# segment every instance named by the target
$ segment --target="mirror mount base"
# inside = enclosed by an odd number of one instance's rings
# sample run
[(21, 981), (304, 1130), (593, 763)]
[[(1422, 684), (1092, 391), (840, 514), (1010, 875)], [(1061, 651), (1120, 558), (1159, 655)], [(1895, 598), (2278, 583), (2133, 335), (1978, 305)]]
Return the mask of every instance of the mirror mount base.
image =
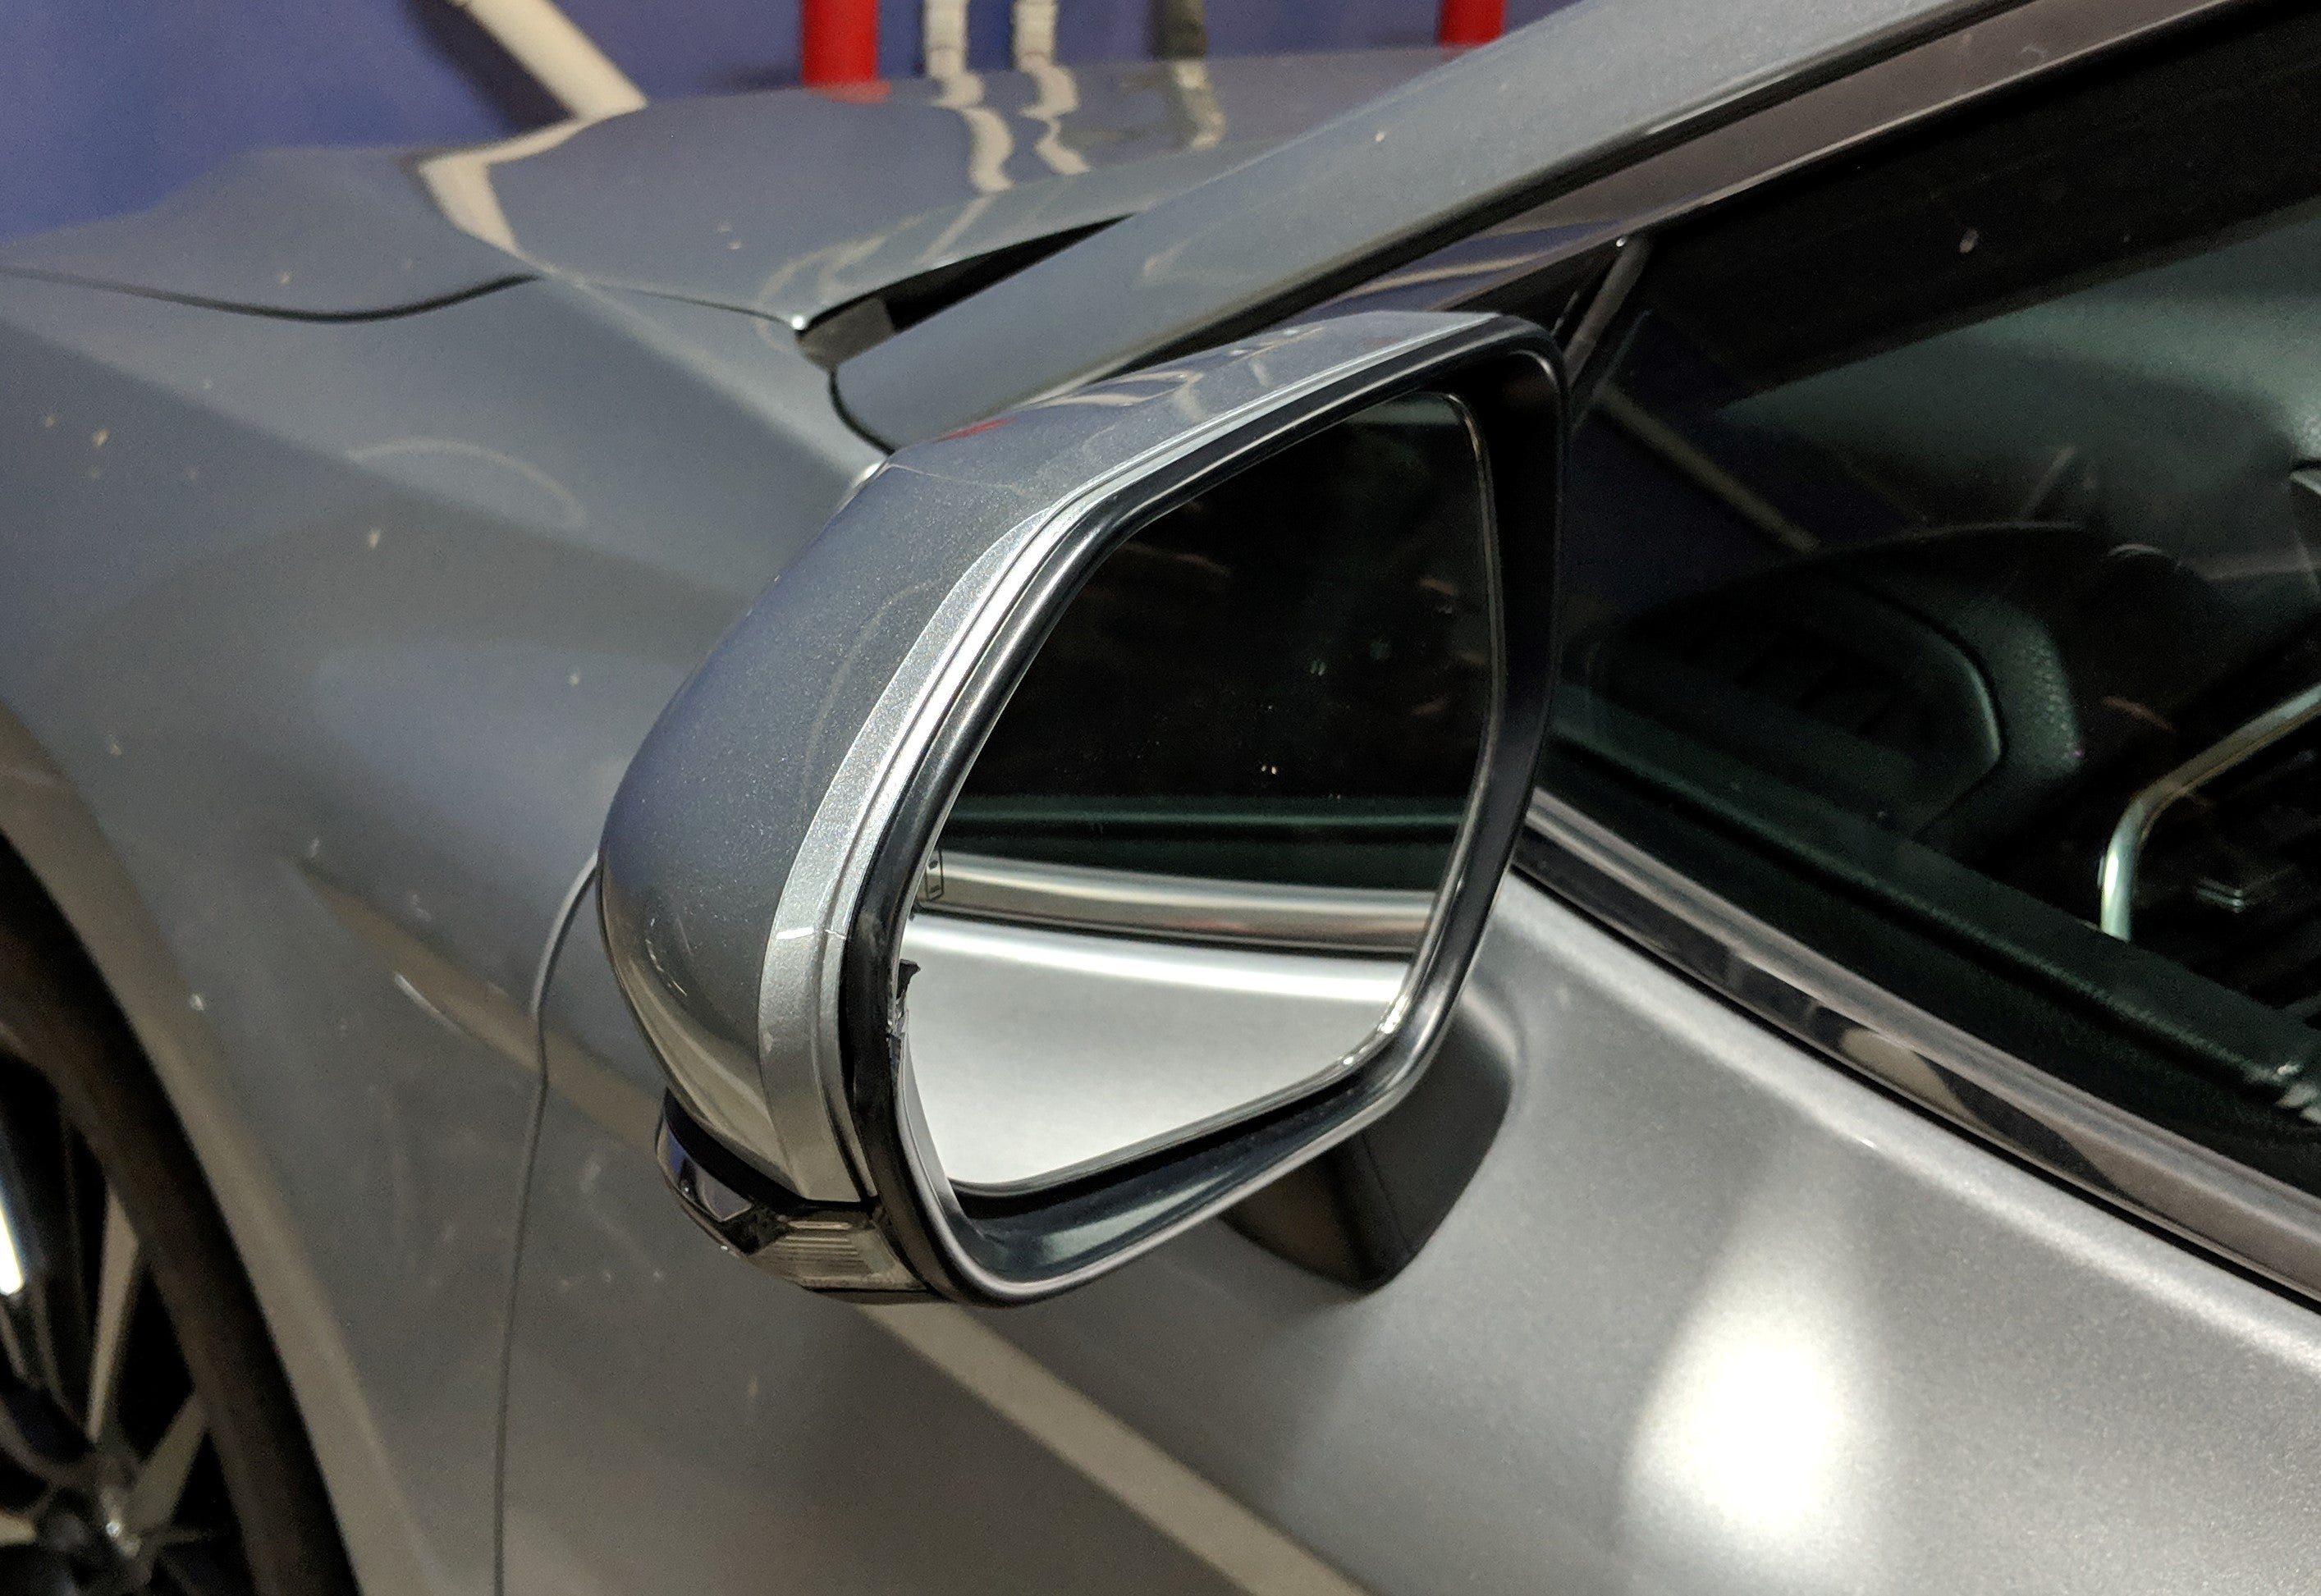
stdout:
[(1243, 1237), (1299, 1267), (1359, 1292), (1380, 1287), (1412, 1263), (1464, 1192), (1496, 1138), (1512, 1098), (1514, 1066), (1497, 1028), (1462, 1013), (1454, 1018), (1441, 1050), (1406, 1098), (1364, 1131), (1250, 1195), (1224, 1214), (1224, 1222)]

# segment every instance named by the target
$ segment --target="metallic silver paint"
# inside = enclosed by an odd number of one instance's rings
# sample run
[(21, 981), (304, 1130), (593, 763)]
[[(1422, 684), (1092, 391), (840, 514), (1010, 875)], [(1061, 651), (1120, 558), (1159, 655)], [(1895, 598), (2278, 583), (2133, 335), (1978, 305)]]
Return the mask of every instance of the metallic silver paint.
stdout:
[[(1382, 313), (1283, 330), (1038, 404), (905, 452), (864, 486), (672, 702), (624, 777), (605, 831), (601, 902), (615, 970), (669, 1070), (671, 1133), (712, 1165), (724, 1133), (703, 1129), (686, 1092), (694, 1076), (726, 1090), (751, 1043), (736, 1023), (753, 956), (760, 959), (757, 1051), (773, 1135), (724, 1152), (757, 1164), (800, 1147), (856, 1156), (860, 1198), (848, 1202), (734, 1165), (729, 1184), (761, 1187), (752, 1214), (717, 1229), (724, 1240), (771, 1267), (795, 1219), (875, 1220), (925, 1286), (960, 1301), (1018, 1302), (1067, 1290), (1136, 1256), (1358, 1134), (1409, 1093), (1439, 1038), (1520, 826), (1547, 714), (1554, 522), (1563, 440), (1560, 366), (1543, 331), (1515, 318)], [(1477, 458), (1490, 461), (1484, 521), (1492, 668), (1477, 773), (1405, 983), (1361, 1042), (1283, 1101), (1261, 1101), (1231, 1138), (1188, 1138), (1112, 1179), (1005, 1212), (970, 1210), (943, 1170), (912, 1083), (901, 1024), (899, 940), (946, 812), (996, 707), (1092, 562), (1162, 507), (1386, 400), (1424, 388), (1460, 402)], [(835, 647), (845, 668), (798, 670)]]
[(1572, 893), (1678, 964), (1738, 994), (1763, 1015), (1842, 1061), (2014, 1154), (2288, 1285), (2321, 1300), (2321, 1201), (2079, 1089), (1876, 987), (1824, 954), (1767, 925), (1675, 873), (1570, 806), (1543, 793), (1534, 799), (1534, 830), (1631, 898), (1616, 904), (1582, 881)]
[(666, 711), (624, 779), (605, 831), (603, 902), (614, 963), (688, 1112), (736, 1152), (809, 1202), (858, 1203), (871, 1195), (838, 1058), (838, 972), (864, 882), (927, 744), (1026, 588), (1094, 510), (1157, 472), (1372, 368), (1439, 347), (1449, 354), (1488, 325), (1483, 317), (1390, 313), (1286, 331), (1012, 413), (995, 426), (906, 450), (860, 487), (818, 540), (788, 567)]
[(0, 245), (0, 272), (117, 287), (200, 304), (261, 307), (291, 315), (322, 318), (393, 313), (452, 300), (527, 274), (522, 263), (448, 228), (390, 151), (335, 150), (254, 151), (226, 162), (143, 213), (32, 235)]
[(1154, 66), (1051, 68), (1075, 104), (1064, 110), (1040, 74), (975, 74), (973, 99), (957, 102), (958, 84), (898, 80), (859, 96), (800, 90), (669, 102), (595, 124), (549, 150), (494, 168), (491, 181), (522, 252), (563, 273), (760, 312), (795, 325), (888, 283), (1011, 244), (1124, 215), (1223, 172), (1270, 147), (1438, 63), (1442, 51), (1412, 50), (1208, 62), (1207, 85), (1224, 124), (1209, 138), (1165, 68)]
[[(841, 369), (846, 408), (874, 435), (900, 441), (1197, 338), (1204, 326), (1237, 325), (1272, 299), (1299, 318), (1371, 310), (1460, 307), (1549, 267), (1979, 95), (2235, 2), (2231, 0), (2028, 0), (1814, 87), (1802, 54), (1771, 77), (1808, 83), (1791, 97), (1719, 124), (1740, 93), (1730, 81), (1705, 93), (1691, 79), (1803, 41), (1840, 19), (1829, 5), (1662, 18), (1637, 5), (1573, 5), (1461, 63), (1443, 68), (1139, 220), (995, 290), (978, 314), (940, 315)], [(1571, 170), (1576, 187), (1409, 259), (1406, 239), (1452, 227), (1442, 182), (1412, 175), (1426, 160), (1461, 172), (1463, 206), (1488, 212), (1502, 190), (1546, 186), (1557, 171)], [(1650, 94), (1702, 93), (1693, 105), (1668, 98), (1608, 141), (1647, 151), (1600, 178), (1588, 115), (1616, 117), (1621, 95), (1651, 86)], [(1525, 71), (1548, 81), (1561, 69), (1551, 48), (1604, 74), (1582, 96), (1478, 118), (1478, 103), (1499, 113)], [(1053, 337), (1005, 348), (994, 332), (1036, 302)], [(1663, 41), (1682, 33), (1701, 53), (1676, 82)], [(1702, 22), (1758, 35), (1735, 50), (1699, 41)], [(1541, 47), (1511, 71), (1483, 79), (1481, 63), (1505, 64), (1518, 42)], [(1846, 51), (1875, 55), (1880, 34), (1863, 17)], [(1316, 214), (1285, 224), (1275, 184)], [(1688, 117), (1709, 123), (1697, 136), (1661, 148)], [(1927, 9), (1919, 24), (1984, 8), (1971, 4)], [(1352, 270), (1361, 279), (1333, 294), (1327, 284)], [(1262, 249), (1236, 255), (1242, 238), (1264, 238)], [(1534, 137), (1542, 146), (1519, 156), (1516, 143)], [(1575, 29), (1549, 44), (1543, 29)], [(1909, 6), (1886, 15), (1889, 33)], [(1199, 246), (1165, 241), (1180, 231)]]
[(1329, 1564), (1133, 1430), (963, 1310), (946, 1304), (872, 1306), (863, 1310), (875, 1323), (1144, 1520), (1251, 1596), (1359, 1596), (1359, 1589)]
[(1329, 1290), (1214, 1229), (1088, 1291), (992, 1322), (1025, 1349), (1376, 1591), (2297, 1590), (2316, 1550), (2307, 1475), (2319, 1441), (2302, 1408), (2321, 1370), (2321, 1341), (2306, 1310), (2119, 1222), (1814, 1059), (1519, 883), (1511, 883), (1466, 1006), (1473, 1039), (1517, 1058), (1515, 1102), (1489, 1157), (1424, 1252), (1387, 1288), (1361, 1297)]
[(298, 323), (22, 279), (0, 282), (0, 449), (11, 579), (0, 591), (0, 694), (10, 706), (0, 822), (73, 920), (137, 1031), (212, 1181), (284, 1355), (368, 1591), (485, 1591), (494, 1579), (493, 1487), (514, 1211), (538, 1083), (524, 1010), (558, 903), (587, 856), (625, 753), (719, 630), (816, 526), (869, 455), (824, 407), (824, 375), (730, 313), (532, 284), (399, 322)]
[[(874, 458), (830, 409), (824, 375), (717, 310), (537, 284), (370, 327), (289, 324), (21, 279), (0, 282), (0, 446), (11, 579), (0, 601), (0, 828), (56, 895), (123, 1007), (207, 1169), (288, 1365), (369, 1591), (488, 1590), (496, 1309), (534, 1081), (478, 1033), (529, 980), (616, 773), (671, 690)], [(1515, 883), (1452, 1045), (1499, 1048), (1522, 1071), (1515, 1109), (1480, 1177), (1407, 1274), (1370, 1297), (1336, 1292), (1211, 1225), (1076, 1297), (988, 1321), (1218, 1487), (1381, 1593), (1443, 1588), (2303, 1589), (2314, 1559), (2314, 1321), (2308, 1312), (2038, 1180), (1838, 1074)], [(618, 1003), (586, 915), (549, 988), (548, 1094), (515, 1329), (508, 1475), (510, 1589), (1223, 1589), (1098, 1471), (1069, 1466), (841, 1308), (735, 1266), (685, 1226), (650, 1162), (656, 1071)], [(323, 317), (409, 310), (499, 282), (499, 255), (450, 233), (375, 164), (349, 177), (325, 158), (256, 204), (221, 201), (222, 232), (59, 236), (6, 267)], [(1630, 135), (1693, 114), (1720, 40), (1779, 83), (1913, 8), (1656, 4), (1583, 7), (1603, 52), (1534, 52), (1505, 92), (1544, 108), (1627, 95)], [(1770, 1573), (1688, 1437), (1724, 1436), (1716, 1356), (1770, 1322), (1805, 1349), (1742, 1368), (1839, 1394), (1850, 1500), (1788, 1522), (1799, 1556)], [(1138, 234), (1122, 229), (1042, 268), (1101, 309), (1130, 272), (1199, 264), (1170, 230), (1202, 213), (1240, 260), (1206, 291), (1216, 314), (1311, 284), (1279, 223), (1302, 168), (1288, 159)], [(979, 301), (996, 342), (1044, 339), (1054, 374), (1119, 363), (1109, 322), (1038, 295)], [(1925, 104), (1865, 75), (1865, 93), (1796, 159)], [(1315, 185), (1364, 215), (1398, 205), (1379, 164), (1348, 160), (1359, 193)], [(1454, 190), (1489, 151), (1446, 151)], [(1439, 173), (1415, 161), (1402, 186), (1432, 197)], [(1401, 100), (1387, 114), (1397, 139), (1423, 131)], [(1496, 88), (1488, 50), (1458, 80)], [(883, 202), (851, 237), (896, 225)], [(1166, 336), (1198, 337), (1197, 304)]]
[(904, 956), (919, 966), (909, 985), (912, 1075), (940, 1166), (955, 1184), (984, 1194), (1050, 1186), (1230, 1123), (1323, 1079), (1363, 1043), (1400, 993), (1409, 974), (1408, 960), (1188, 944), (978, 920), (915, 912), (904, 936)]
[[(1482, 300), (1555, 263), (1688, 215), (1807, 164), (1920, 122), (1998, 89), (2019, 86), (2090, 56), (2235, 4), (2237, 0), (2027, 0), (1626, 165), (1299, 313), (1304, 317), (1378, 308), (1448, 308)], [(1595, 339), (1585, 326), (1575, 330), (1567, 351), (1575, 376), (1594, 351)], [(1640, 272), (1643, 258), (1630, 256), (1624, 270)]]
[(1666, 140), (1688, 124), (1729, 118), (1732, 107), (1800, 77), (1971, 14), (1980, 0), (1772, 0), (1748, 5), (1700, 5), (1693, 0), (1579, 0), (1488, 47), (1465, 54), (1215, 179), (1089, 238), (842, 364), (837, 377), (842, 405), (870, 435), (900, 444), (933, 436), (1029, 399), (1281, 314), (1386, 269), (1397, 249), (1423, 254), (1430, 233), (1461, 228), (1461, 219), (1610, 160), (1643, 140)]
[(547, 1016), (550, 1102), (536, 1168), (516, 1318), (510, 1406), (506, 1582), (508, 1596), (624, 1596), (638, 1590), (990, 1592), (1115, 1591), (1208, 1596), (1234, 1587), (860, 1311), (740, 1265), (687, 1222), (653, 1165), (652, 1132), (663, 1076), (614, 984), (595, 912), (583, 909), (551, 987)]
[[(1404, 50), (1206, 63), (1197, 105), (1164, 65), (983, 74), (972, 111), (944, 104), (942, 86), (908, 79), (853, 95), (791, 89), (662, 103), (623, 115), (563, 122), (492, 143), (444, 151), (309, 150), (260, 152), (234, 159), (149, 211), (0, 245), (0, 273), (27, 273), (297, 316), (398, 313), (537, 274), (754, 311), (795, 327), (891, 283), (1049, 235), (1115, 220), (1227, 170), (1261, 150), (1437, 63), (1443, 52)], [(1056, 109), (1059, 80), (1074, 104)]]
[[(1474, 1182), (1412, 1266), (1375, 1293), (1333, 1288), (1214, 1225), (1069, 1296), (979, 1319), (1119, 1421), (1377, 1596), (1442, 1591), (2112, 1591), (2128, 1588), (2297, 1591), (2321, 1548), (2320, 1323), (2307, 1310), (2092, 1207), (1807, 1054), (1521, 882), (1508, 883), (1450, 1046), (1496, 1051), (1516, 1071), (1515, 1105)], [(555, 1066), (517, 1336), (510, 1591), (622, 1590), (646, 1577), (678, 1587), (1174, 1590), (1192, 1575), (1102, 1498), (1024, 1454), (972, 1391), (919, 1383), (826, 1304), (733, 1265), (677, 1220), (647, 1156), (576, 1109)], [(650, 1106), (651, 1056), (617, 1011), (599, 953), (578, 938), (551, 994), (556, 1032)], [(1090, 1532), (1117, 1537), (1109, 1561), (1055, 1565)], [(882, 1484), (866, 1510), (860, 1470), (904, 1470)]]

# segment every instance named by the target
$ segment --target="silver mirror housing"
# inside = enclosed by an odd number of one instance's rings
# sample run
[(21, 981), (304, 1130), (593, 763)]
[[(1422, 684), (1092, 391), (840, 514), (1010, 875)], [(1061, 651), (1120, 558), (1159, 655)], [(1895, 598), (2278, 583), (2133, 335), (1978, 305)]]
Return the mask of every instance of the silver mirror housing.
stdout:
[[(1400, 1099), (1424, 1069), (1470, 963), (1527, 804), (1551, 681), (1554, 528), (1564, 430), (1556, 354), (1542, 329), (1507, 317), (1375, 313), (1296, 326), (1040, 402), (895, 455), (760, 598), (663, 713), (623, 779), (604, 833), (600, 902), (616, 976), (669, 1081), (660, 1148), (666, 1174), (693, 1216), (728, 1246), (808, 1288), (851, 1294), (933, 1291), (964, 1301), (1019, 1302), (1054, 1293), (1127, 1260), (1362, 1129)], [(1304, 1095), (1053, 1189), (987, 1199), (944, 1178), (911, 1081), (901, 939), (931, 847), (972, 760), (1058, 615), (1105, 556), (1175, 506), (1373, 406), (1425, 389), (1463, 406), (1488, 476), (1484, 504), (1497, 570), (1492, 707), (1465, 823), (1403, 994), (1369, 1045)]]

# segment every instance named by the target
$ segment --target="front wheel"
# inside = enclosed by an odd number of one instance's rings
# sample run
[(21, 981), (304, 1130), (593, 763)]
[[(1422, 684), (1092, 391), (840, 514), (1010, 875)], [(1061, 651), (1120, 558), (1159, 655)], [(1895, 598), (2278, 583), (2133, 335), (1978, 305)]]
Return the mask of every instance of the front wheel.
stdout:
[(286, 1596), (350, 1591), (352, 1585), (311, 1455), (256, 1303), (192, 1154), (124, 1025), (73, 940), (11, 859), (0, 858), (0, 1591), (80, 1595), (150, 1591), (194, 1596)]

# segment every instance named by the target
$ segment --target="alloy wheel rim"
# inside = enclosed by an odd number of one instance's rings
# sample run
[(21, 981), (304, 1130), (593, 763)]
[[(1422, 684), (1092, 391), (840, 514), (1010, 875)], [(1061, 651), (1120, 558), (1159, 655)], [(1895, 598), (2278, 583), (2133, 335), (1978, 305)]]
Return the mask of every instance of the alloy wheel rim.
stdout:
[(148, 1250), (93, 1148), (45, 1079), (24, 1063), (0, 1058), (0, 1573), (16, 1568), (9, 1587), (91, 1596), (152, 1591), (187, 1596), (248, 1596), (250, 1582), (200, 1393), (195, 1389), (177, 1335), (154, 1282)]

